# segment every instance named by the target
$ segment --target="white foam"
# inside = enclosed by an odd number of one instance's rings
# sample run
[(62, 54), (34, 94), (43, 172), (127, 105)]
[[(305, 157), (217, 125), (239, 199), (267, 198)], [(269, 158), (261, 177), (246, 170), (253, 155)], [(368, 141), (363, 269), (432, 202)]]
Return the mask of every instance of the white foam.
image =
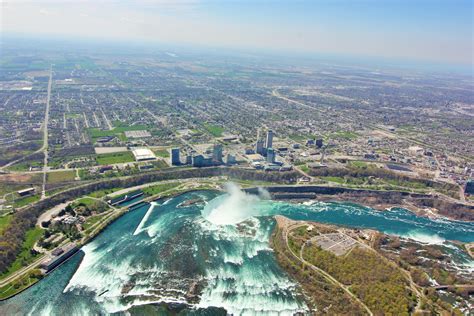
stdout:
[(439, 245), (443, 244), (446, 240), (440, 236), (436, 234), (429, 234), (418, 231), (412, 231), (407, 234), (400, 236), (403, 237), (407, 238), (426, 244), (435, 244)]
[(159, 204), (155, 202), (151, 202), (149, 207), (146, 213), (137, 227), (133, 235), (136, 235), (140, 233), (141, 232), (144, 225), (148, 219), (152, 211), (156, 205), (158, 205)]

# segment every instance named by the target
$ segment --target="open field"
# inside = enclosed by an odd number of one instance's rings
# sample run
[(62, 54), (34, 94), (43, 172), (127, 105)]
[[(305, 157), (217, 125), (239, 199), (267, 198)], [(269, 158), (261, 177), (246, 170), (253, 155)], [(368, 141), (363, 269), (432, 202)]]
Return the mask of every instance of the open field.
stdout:
[(47, 183), (54, 183), (67, 182), (74, 181), (74, 180), (76, 176), (76, 171), (74, 170), (67, 170), (69, 171), (65, 171), (49, 172), (47, 175)]
[(212, 136), (217, 137), (221, 137), (225, 129), (217, 125), (207, 124), (203, 124), (203, 126)]
[(115, 153), (103, 154), (97, 156), (97, 162), (101, 165), (105, 165), (121, 163), (131, 162), (135, 161), (133, 154), (129, 151), (125, 151), (127, 152), (119, 152)]

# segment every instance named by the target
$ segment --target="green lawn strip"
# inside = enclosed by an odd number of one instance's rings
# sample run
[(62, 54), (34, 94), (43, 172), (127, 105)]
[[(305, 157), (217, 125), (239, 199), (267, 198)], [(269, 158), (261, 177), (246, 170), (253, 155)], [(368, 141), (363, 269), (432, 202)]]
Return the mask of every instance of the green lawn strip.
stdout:
[(34, 269), (22, 277), (11, 282), (4, 286), (0, 288), (0, 299), (4, 299), (9, 297), (30, 286), (38, 281), (42, 278), (41, 272), (37, 269)]
[(33, 195), (20, 198), (14, 201), (14, 207), (21, 207), (35, 202), (39, 200), (40, 198), (41, 197), (38, 194), (34, 195)]
[(170, 156), (169, 151), (165, 149), (160, 149), (158, 150), (154, 150), (155, 155), (159, 157), (165, 158), (169, 158)]
[(181, 183), (177, 182), (174, 182), (170, 183), (164, 183), (155, 185), (142, 189), (145, 195), (150, 196), (169, 190), (181, 185)]
[(329, 135), (330, 138), (343, 139), (348, 140), (352, 140), (356, 139), (359, 135), (358, 133), (347, 131), (339, 131)]
[(326, 177), (322, 177), (320, 178), (326, 181), (338, 183), (342, 184), (345, 183), (345, 179), (343, 177), (329, 176), (324, 176)]
[(135, 160), (133, 154), (129, 151), (124, 152), (110, 153), (97, 155), (97, 161), (100, 165), (104, 165), (120, 163), (132, 162)]

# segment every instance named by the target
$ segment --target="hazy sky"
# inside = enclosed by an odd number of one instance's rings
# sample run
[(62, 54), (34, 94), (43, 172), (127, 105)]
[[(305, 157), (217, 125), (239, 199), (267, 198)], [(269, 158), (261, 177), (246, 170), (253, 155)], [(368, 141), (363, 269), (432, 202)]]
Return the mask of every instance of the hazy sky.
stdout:
[(219, 0), (14, 0), (1, 0), (1, 33), (21, 33), (27, 35), (53, 35), (102, 38), (173, 43), (181, 43), (257, 49), (267, 48), (287, 51), (329, 53), (391, 57), (469, 64), (473, 63), (473, 0), (315, 0), (309, 1)]

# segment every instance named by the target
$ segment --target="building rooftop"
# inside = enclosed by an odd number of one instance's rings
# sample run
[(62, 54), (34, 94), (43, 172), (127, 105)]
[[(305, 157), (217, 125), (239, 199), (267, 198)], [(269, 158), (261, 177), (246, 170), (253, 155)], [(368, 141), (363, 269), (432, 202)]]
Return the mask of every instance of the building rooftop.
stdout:
[(156, 159), (156, 157), (155, 155), (150, 149), (146, 148), (137, 148), (133, 150), (132, 151), (132, 152), (137, 162), (138, 161), (147, 160), (151, 160)]

